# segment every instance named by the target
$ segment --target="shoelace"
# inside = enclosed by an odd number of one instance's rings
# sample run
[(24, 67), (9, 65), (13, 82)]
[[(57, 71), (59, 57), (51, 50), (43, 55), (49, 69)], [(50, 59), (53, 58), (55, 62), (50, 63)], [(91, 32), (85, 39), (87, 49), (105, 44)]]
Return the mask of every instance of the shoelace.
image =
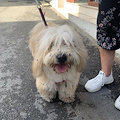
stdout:
[(105, 73), (100, 73), (95, 77), (94, 82), (97, 83), (99, 82), (97, 81), (101, 82), (100, 81), (102, 82), (102, 86), (104, 86), (103, 78), (104, 74)]

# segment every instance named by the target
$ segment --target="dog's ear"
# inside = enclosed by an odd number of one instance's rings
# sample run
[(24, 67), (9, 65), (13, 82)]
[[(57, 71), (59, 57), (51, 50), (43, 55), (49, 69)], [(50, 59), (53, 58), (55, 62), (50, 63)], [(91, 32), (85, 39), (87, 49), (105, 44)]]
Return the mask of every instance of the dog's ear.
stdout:
[(46, 28), (42, 22), (41, 22), (39, 23), (30, 31), (29, 36), (29, 45), (30, 53), (31, 51), (33, 58), (34, 56), (38, 50), (38, 49), (39, 45), (38, 47), (40, 39), (42, 38), (42, 34), (41, 34), (43, 30), (47, 29), (47, 26)]
[(42, 61), (43, 63), (42, 59), (43, 61), (42, 49), (39, 45), (40, 43), (40, 39), (41, 41), (42, 36), (41, 32), (44, 31), (46, 31), (44, 30), (48, 28), (46, 27), (45, 27), (43, 23), (40, 23), (38, 24), (31, 30), (29, 38), (30, 38), (29, 43), (29, 47), (32, 54), (34, 60), (33, 61), (32, 67), (33, 75), (35, 78), (41, 76), (43, 73), (42, 66)]
[(75, 32), (73, 33), (75, 33), (74, 37), (75, 35), (75, 39), (74, 46), (75, 44), (75, 49), (79, 57), (80, 62), (79, 63), (76, 67), (76, 68), (78, 72), (82, 72), (85, 66), (87, 57), (87, 52), (82, 40), (81, 36), (80, 36)]
[(87, 53), (86, 50), (82, 50), (81, 52), (80, 50), (79, 56), (80, 62), (76, 67), (76, 68), (78, 72), (82, 72), (85, 66), (86, 62)]
[(34, 78), (41, 76), (43, 73), (43, 68), (42, 57), (38, 56), (40, 57), (36, 56), (35, 56), (33, 61), (32, 68)]

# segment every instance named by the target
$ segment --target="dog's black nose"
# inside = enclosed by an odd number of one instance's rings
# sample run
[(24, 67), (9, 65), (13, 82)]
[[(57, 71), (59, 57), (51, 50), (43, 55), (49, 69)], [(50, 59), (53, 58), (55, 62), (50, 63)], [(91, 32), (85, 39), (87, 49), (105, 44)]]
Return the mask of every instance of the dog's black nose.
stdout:
[(66, 54), (58, 54), (56, 57), (59, 63), (65, 63), (66, 60), (67, 62), (67, 58)]

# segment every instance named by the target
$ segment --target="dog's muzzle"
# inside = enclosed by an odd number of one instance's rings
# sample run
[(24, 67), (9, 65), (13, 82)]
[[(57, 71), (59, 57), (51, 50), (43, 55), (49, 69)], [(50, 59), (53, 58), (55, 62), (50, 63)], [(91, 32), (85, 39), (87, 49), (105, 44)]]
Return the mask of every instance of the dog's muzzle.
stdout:
[(65, 54), (61, 54), (61, 53), (56, 56), (56, 57), (58, 64), (56, 64), (56, 67), (57, 71), (61, 72), (59, 73), (64, 72), (67, 70), (67, 66), (68, 68), (66, 61), (67, 63), (67, 55)]

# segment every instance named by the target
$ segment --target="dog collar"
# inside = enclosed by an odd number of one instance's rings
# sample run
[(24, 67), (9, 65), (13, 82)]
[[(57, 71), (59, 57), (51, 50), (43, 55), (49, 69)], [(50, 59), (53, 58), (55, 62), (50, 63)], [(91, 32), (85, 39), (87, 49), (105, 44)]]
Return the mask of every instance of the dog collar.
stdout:
[(65, 80), (61, 81), (63, 82), (55, 82), (55, 84), (59, 84), (60, 83), (65, 82)]

